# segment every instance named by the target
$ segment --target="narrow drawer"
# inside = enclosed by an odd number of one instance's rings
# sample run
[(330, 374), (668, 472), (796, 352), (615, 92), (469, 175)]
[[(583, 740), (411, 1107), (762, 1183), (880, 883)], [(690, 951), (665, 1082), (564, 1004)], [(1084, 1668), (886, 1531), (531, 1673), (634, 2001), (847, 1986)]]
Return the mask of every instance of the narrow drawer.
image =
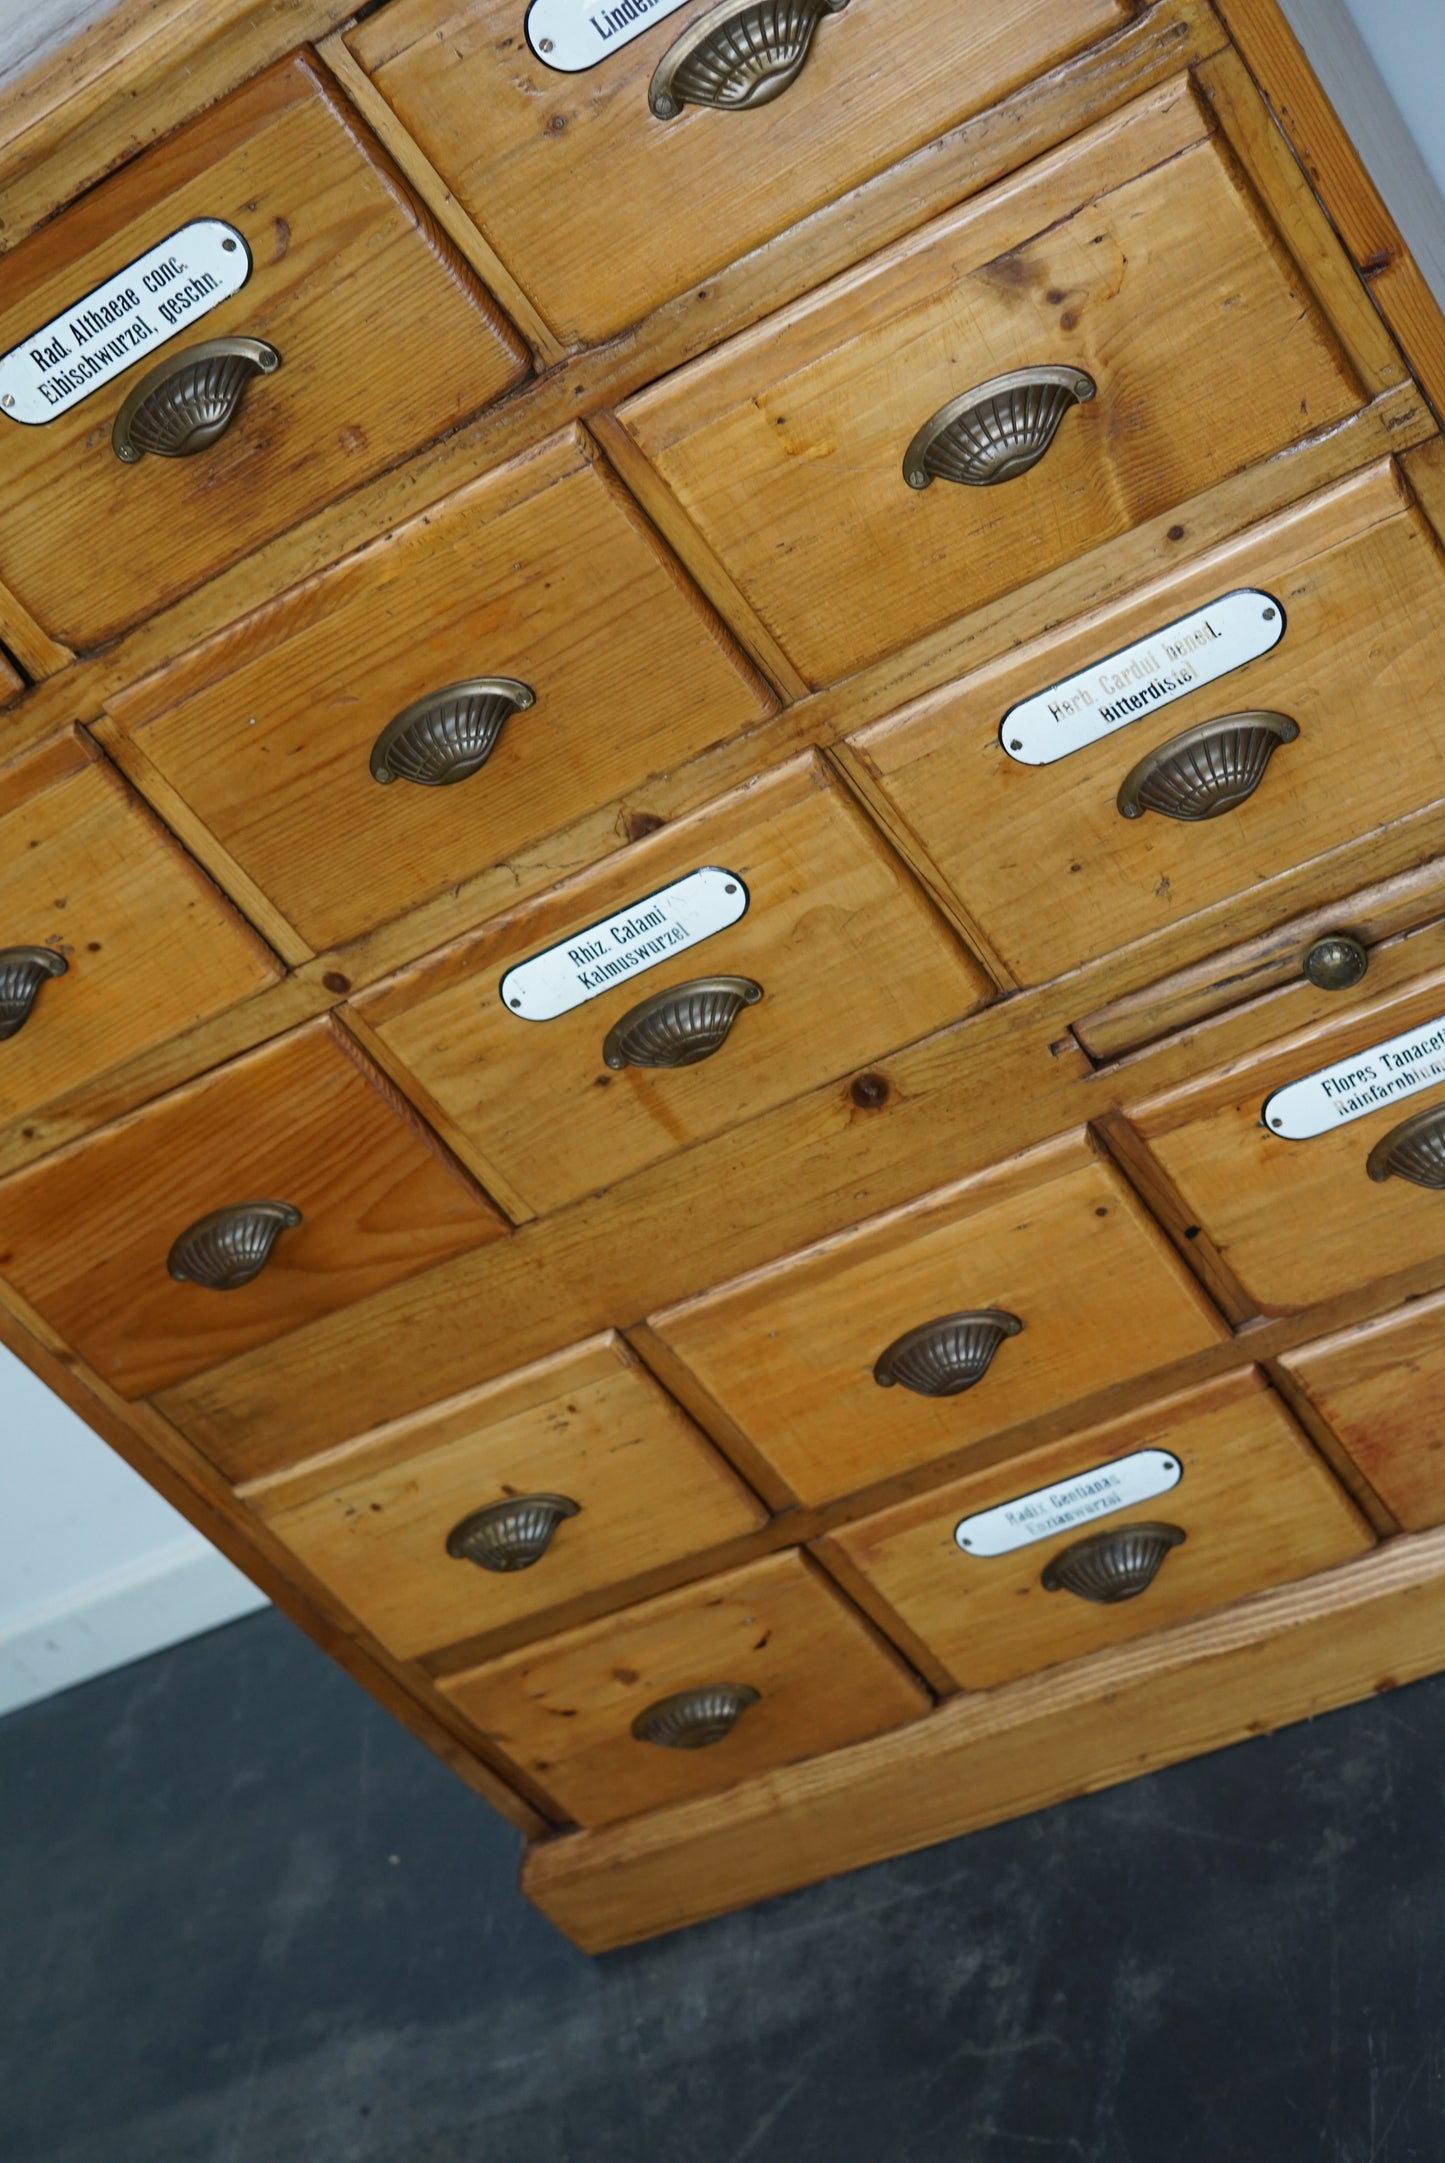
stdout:
[(153, 1103), (144, 1110), (0, 1183), (0, 1273), (79, 1356), (127, 1398), (143, 1397), (505, 1232), (503, 1220), (339, 1029), (328, 1020), (307, 1026)]
[[(775, 1766), (823, 1753), (902, 1724), (927, 1709), (927, 1692), (807, 1558), (791, 1551), (760, 1561), (474, 1669), (441, 1684), (461, 1710), (582, 1825), (604, 1823), (720, 1789)], [(652, 1715), (660, 1741), (634, 1732)]]
[(1067, 1137), (991, 1173), (951, 1186), (778, 1264), (652, 1318), (651, 1326), (805, 1502), (822, 1502), (943, 1456), (1131, 1377), (1164, 1367), (1221, 1339), (1224, 1328), (1115, 1170), (1093, 1154), (1084, 1137)]
[(1445, 1297), (1435, 1295), (1370, 1325), (1325, 1338), (1284, 1356), (1279, 1364), (1292, 1374), (1365, 1475), (1372, 1488), (1406, 1531), (1420, 1531), (1445, 1522)]
[[(600, 869), (418, 964), (356, 1003), (387, 1049), (514, 1192), (538, 1213), (564, 1204), (951, 1023), (984, 1003), (991, 988), (879, 835), (812, 753), (627, 850)], [(688, 925), (720, 926), (684, 945)]]
[[(1132, 107), (871, 263), (630, 400), (620, 411), (636, 442), (806, 679), (822, 684), (1072, 559), (1358, 407), (1364, 399), (1299, 275), (1188, 87), (1181, 82)], [(1082, 372), (1095, 394), (1071, 406), (1067, 387), (1004, 388), (975, 425), (958, 418), (925, 469), (918, 436), (952, 404), (1007, 375), (1040, 368)], [(977, 436), (1004, 449), (969, 451), (970, 424)]]
[[(543, 0), (524, 19), (511, 0), (400, 0), (346, 35), (352, 52), (555, 329), (570, 343), (603, 339), (872, 175), (1110, 32), (1130, 15), (1126, 0), (995, 0), (986, 9), (938, 8), (926, 0), (749, 0), (722, 6), (679, 0), (635, 13)], [(682, 108), (665, 120), (649, 107), (654, 75), (681, 38), (703, 44), (697, 33), (712, 35), (676, 92)], [(757, 58), (717, 70), (722, 44), (742, 36)], [(784, 83), (774, 102), (736, 109), (757, 82)], [(710, 75), (726, 105), (702, 105)]]
[(1252, 1370), (1079, 1434), (845, 1528), (821, 1544), (853, 1565), (965, 1689), (985, 1689), (1212, 1611), (1265, 1589), (1333, 1567), (1369, 1549), (1374, 1537), (1272, 1391)]
[[(279, 1539), (396, 1655), (411, 1658), (544, 1613), (577, 1595), (600, 1591), (754, 1529), (767, 1514), (617, 1336), (608, 1334), (372, 1434), (315, 1462), (245, 1490)], [(260, 1449), (284, 1446), (284, 1437), (260, 1437)]]
[[(775, 704), (579, 431), (568, 431), (454, 496), (114, 701), (110, 714), (306, 941), (319, 948), (351, 938), (767, 715)], [(377, 747), (391, 724), (411, 712), (394, 753)]]
[[(1174, 1187), (1186, 1219), (1206, 1231), (1250, 1300), (1264, 1313), (1290, 1312), (1445, 1255), (1445, 1139), (1445, 969), (1438, 967), (1374, 998), (1347, 997), (1341, 1018), (1291, 1030), (1291, 1021), (1311, 1005), (1307, 987), (1262, 1001), (1259, 1017), (1242, 1014), (1222, 1042), (1220, 1064), (1209, 1057), (1210, 1035), (1200, 1032), (1201, 1078), (1140, 1107), (1130, 1116)], [(1445, 946), (1445, 933), (1433, 926), (1378, 960), (1370, 974), (1408, 971)]]
[(281, 973), (269, 953), (81, 732), (70, 731), (0, 774), (0, 1117), (21, 1115), (273, 983)]
[[(0, 319), (0, 577), (51, 635), (75, 648), (95, 645), (170, 602), (333, 497), (350, 490), (498, 396), (528, 368), (523, 343), (407, 195), (392, 166), (306, 55), (274, 67), (104, 182), (8, 255)], [(112, 442), (129, 395), (154, 368), (186, 367), (125, 432), (142, 454), (125, 463)], [(211, 342), (239, 338), (270, 348), (280, 366), (253, 352), (202, 366)]]
[[(1435, 535), (1386, 463), (1294, 508), (1121, 606), (1069, 627), (862, 733), (856, 741), (882, 786), (1020, 983), (1037, 983), (1165, 930), (1445, 795), (1445, 567)], [(1327, 897), (1339, 871), (1321, 862), (1310, 899)], [(1153, 762), (1142, 809), (1134, 784), (1144, 761)], [(1198, 931), (1196, 953), (1219, 939), (1216, 926)]]

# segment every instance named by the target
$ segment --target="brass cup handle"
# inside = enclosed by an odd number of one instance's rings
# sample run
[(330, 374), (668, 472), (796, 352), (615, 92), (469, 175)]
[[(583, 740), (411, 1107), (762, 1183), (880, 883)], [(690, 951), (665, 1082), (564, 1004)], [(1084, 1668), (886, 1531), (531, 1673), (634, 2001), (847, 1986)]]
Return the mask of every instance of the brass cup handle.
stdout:
[(1046, 455), (1068, 410), (1096, 397), (1096, 383), (1083, 371), (1067, 365), (1041, 365), (1010, 371), (990, 379), (943, 404), (916, 432), (903, 456), (903, 476), (910, 489), (925, 490), (936, 480), (977, 487), (996, 486), (1027, 474)]
[(450, 786), (470, 778), (487, 763), (511, 714), (530, 710), (537, 698), (529, 684), (507, 676), (467, 678), (430, 693), (399, 712), (377, 737), (368, 761), (373, 779), (384, 786), (400, 779), (424, 787)]
[(1002, 1342), (1020, 1333), (1024, 1325), (1017, 1316), (998, 1308), (950, 1313), (913, 1328), (894, 1340), (876, 1360), (873, 1371), (878, 1386), (889, 1387), (899, 1384), (916, 1394), (936, 1398), (955, 1397), (976, 1386), (985, 1377)]
[(772, 101), (789, 88), (804, 67), (816, 28), (824, 14), (842, 12), (849, 0), (723, 0), (692, 23), (671, 45), (655, 69), (648, 92), (649, 109), (658, 120), (674, 120), (687, 104), (727, 111), (756, 109)]
[(283, 1201), (259, 1201), (228, 1206), (209, 1213), (190, 1225), (172, 1244), (167, 1265), (170, 1276), (178, 1282), (191, 1282), (206, 1289), (223, 1292), (237, 1289), (251, 1282), (265, 1266), (281, 1233), (302, 1224), (302, 1212)]
[(546, 1492), (508, 1498), (473, 1512), (453, 1527), (446, 1540), (446, 1553), (493, 1573), (505, 1574), (531, 1568), (546, 1554), (561, 1523), (580, 1514), (579, 1505), (567, 1497)]
[(1380, 1184), (1395, 1176), (1424, 1189), (1445, 1190), (1445, 1104), (1437, 1104), (1411, 1116), (1385, 1134), (1369, 1153), (1366, 1166), (1369, 1179)]
[(763, 988), (749, 978), (727, 976), (693, 979), (655, 994), (634, 1006), (608, 1031), (603, 1044), (603, 1064), (617, 1072), (628, 1066), (675, 1069), (699, 1064), (722, 1048), (743, 1008), (760, 1002)]
[(117, 412), (112, 431), (112, 448), (121, 462), (136, 463), (147, 453), (170, 458), (192, 456), (209, 447), (225, 432), (235, 418), (249, 383), (259, 374), (273, 374), (281, 365), (281, 356), (273, 346), (248, 336), (208, 340), (170, 355), (138, 380)]
[(17, 1035), (30, 1018), (44, 983), (67, 973), (68, 963), (64, 957), (45, 947), (21, 946), (0, 949), (0, 1043)]
[(1152, 1585), (1168, 1554), (1187, 1539), (1184, 1530), (1171, 1524), (1155, 1522), (1128, 1523), (1084, 1538), (1060, 1552), (1044, 1567), (1040, 1582), (1046, 1591), (1063, 1591), (1095, 1604), (1115, 1605), (1142, 1595)]
[(760, 1701), (760, 1693), (749, 1685), (722, 1683), (685, 1690), (666, 1697), (641, 1712), (632, 1724), (633, 1738), (661, 1747), (679, 1750), (695, 1750), (714, 1746), (725, 1740), (746, 1710)]
[(1299, 725), (1287, 715), (1263, 711), (1251, 711), (1228, 715), (1189, 728), (1145, 756), (1129, 771), (1118, 791), (1117, 808), (1121, 816), (1132, 821), (1151, 811), (1180, 822), (1197, 823), (1216, 818), (1246, 802), (1258, 789), (1275, 751), (1299, 738)]

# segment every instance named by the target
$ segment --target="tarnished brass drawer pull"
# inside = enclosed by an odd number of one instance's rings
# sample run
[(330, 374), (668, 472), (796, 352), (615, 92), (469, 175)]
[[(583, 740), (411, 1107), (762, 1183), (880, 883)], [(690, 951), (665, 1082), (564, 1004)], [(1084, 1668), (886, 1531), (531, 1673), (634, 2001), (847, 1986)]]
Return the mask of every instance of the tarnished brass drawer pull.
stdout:
[(119, 409), (112, 430), (113, 451), (122, 462), (136, 463), (147, 453), (164, 457), (185, 457), (206, 449), (224, 433), (236, 415), (248, 384), (256, 374), (273, 374), (281, 365), (281, 355), (270, 345), (251, 337), (209, 340), (170, 356), (140, 378)]
[(691, 24), (662, 57), (652, 77), (648, 98), (651, 113), (660, 120), (674, 119), (687, 104), (723, 110), (755, 109), (772, 101), (790, 87), (806, 61), (816, 27), (824, 14), (842, 12), (849, 0), (726, 0)]
[(717, 1684), (682, 1691), (661, 1699), (636, 1717), (630, 1730), (636, 1739), (661, 1747), (679, 1750), (695, 1750), (713, 1746), (726, 1739), (743, 1713), (759, 1701), (759, 1692), (747, 1685)]
[(1065, 364), (1018, 369), (992, 378), (941, 406), (914, 435), (903, 458), (903, 477), (912, 489), (924, 490), (936, 479), (975, 487), (995, 486), (1024, 475), (1045, 456), (1069, 408), (1093, 400), (1097, 388), (1087, 373)]
[(1271, 712), (1243, 712), (1196, 725), (1147, 754), (1125, 778), (1118, 791), (1117, 808), (1122, 817), (1136, 820), (1149, 810), (1182, 822), (1204, 822), (1238, 807), (1256, 792), (1276, 749), (1297, 739), (1299, 726), (1288, 716)]
[(403, 780), (422, 786), (448, 786), (466, 780), (486, 764), (511, 713), (531, 709), (537, 696), (529, 685), (509, 677), (479, 677), (454, 683), (425, 696), (403, 710), (380, 733), (370, 755), (370, 772), (379, 784)]
[(720, 1050), (744, 1006), (756, 1004), (763, 997), (761, 985), (744, 977), (720, 976), (692, 980), (656, 994), (634, 1006), (608, 1031), (603, 1046), (603, 1061), (609, 1069), (620, 1070), (628, 1066), (673, 1069), (696, 1065)]
[(168, 1256), (168, 1271), (173, 1279), (218, 1291), (230, 1291), (251, 1282), (266, 1264), (281, 1232), (301, 1225), (302, 1213), (286, 1202), (260, 1201), (228, 1206), (201, 1217), (176, 1239)]
[(1304, 972), (1309, 982), (1318, 988), (1336, 991), (1350, 989), (1364, 978), (1369, 968), (1369, 952), (1360, 941), (1347, 934), (1326, 935), (1314, 943), (1306, 956)]
[(0, 950), (0, 1043), (17, 1035), (29, 1020), (44, 982), (67, 973), (68, 963), (64, 957), (45, 947), (21, 946)]
[(1040, 1583), (1047, 1592), (1063, 1590), (1095, 1604), (1116, 1604), (1138, 1597), (1152, 1585), (1168, 1553), (1187, 1539), (1183, 1529), (1167, 1523), (1143, 1522), (1121, 1526), (1092, 1535), (1063, 1550), (1043, 1570)]
[(560, 1523), (579, 1514), (579, 1505), (565, 1496), (542, 1493), (512, 1498), (484, 1507), (459, 1522), (446, 1537), (447, 1554), (501, 1575), (531, 1568), (547, 1553)]
[(1370, 1179), (1380, 1184), (1394, 1176), (1426, 1189), (1445, 1189), (1445, 1104), (1437, 1104), (1408, 1118), (1385, 1135), (1370, 1152), (1366, 1168)]
[(918, 1394), (935, 1398), (952, 1397), (973, 1388), (984, 1378), (1002, 1341), (1020, 1333), (1024, 1325), (1019, 1318), (1003, 1310), (989, 1309), (950, 1313), (906, 1332), (889, 1345), (874, 1365), (874, 1379), (883, 1388), (899, 1384)]

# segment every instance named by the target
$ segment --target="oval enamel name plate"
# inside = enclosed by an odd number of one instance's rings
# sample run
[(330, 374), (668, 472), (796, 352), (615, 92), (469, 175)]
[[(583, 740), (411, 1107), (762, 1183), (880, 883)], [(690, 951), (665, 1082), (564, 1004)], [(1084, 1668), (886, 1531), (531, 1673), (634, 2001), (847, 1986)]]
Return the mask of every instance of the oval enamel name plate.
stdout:
[(532, 52), (549, 68), (563, 72), (582, 72), (594, 67), (615, 51), (628, 44), (657, 21), (676, 12), (687, 0), (610, 0), (610, 4), (594, 4), (594, 0), (534, 0), (525, 18), (525, 35)]
[(249, 279), (252, 258), (243, 236), (225, 222), (205, 218), (186, 225), (0, 357), (0, 414), (27, 425), (42, 425), (70, 409), (238, 291)]
[(1248, 589), (1231, 593), (1013, 707), (1000, 724), (1000, 742), (1012, 760), (1030, 766), (1047, 766), (1102, 739), (1112, 732), (1224, 676), (1271, 651), (1285, 634), (1286, 618), (1280, 603), (1265, 592)]
[(1172, 1453), (1148, 1448), (962, 1520), (955, 1529), (956, 1545), (969, 1555), (995, 1558), (1075, 1529), (1094, 1520), (1162, 1495), (1180, 1483), (1184, 1468)]
[(1309, 1140), (1445, 1080), (1445, 1020), (1444, 1016), (1284, 1087), (1266, 1101), (1260, 1117), (1270, 1131), (1290, 1140)]
[(558, 1017), (734, 924), (747, 912), (750, 897), (742, 879), (721, 867), (704, 867), (507, 971), (499, 988), (506, 1007), (523, 1019), (542, 1021)]

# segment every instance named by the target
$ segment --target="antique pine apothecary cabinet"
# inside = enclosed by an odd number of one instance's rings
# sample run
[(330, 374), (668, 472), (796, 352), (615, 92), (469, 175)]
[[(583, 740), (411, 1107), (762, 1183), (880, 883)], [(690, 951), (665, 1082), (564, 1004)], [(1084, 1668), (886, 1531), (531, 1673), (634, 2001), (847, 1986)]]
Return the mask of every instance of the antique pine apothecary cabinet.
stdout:
[(0, 102), (0, 1337), (526, 1838), (525, 1889), (576, 1943), (598, 1951), (1255, 1734), (1445, 1666), (1445, 321), (1272, 0), (372, 0), (127, 0)]

